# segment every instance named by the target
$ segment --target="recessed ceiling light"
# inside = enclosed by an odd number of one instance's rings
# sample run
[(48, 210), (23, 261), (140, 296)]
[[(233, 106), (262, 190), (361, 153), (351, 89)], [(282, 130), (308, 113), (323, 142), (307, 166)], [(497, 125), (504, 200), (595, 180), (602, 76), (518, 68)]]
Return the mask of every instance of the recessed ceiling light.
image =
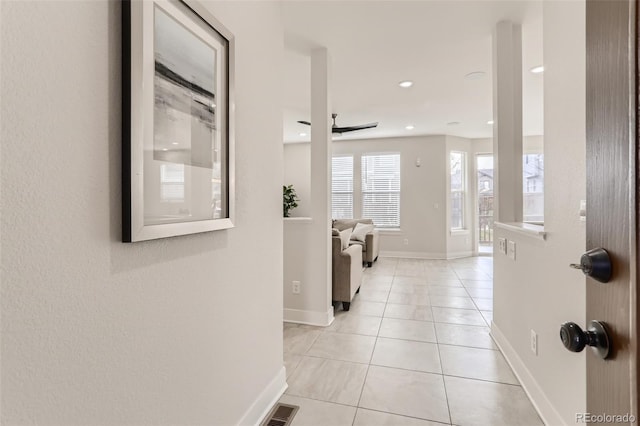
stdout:
[(168, 149), (167, 148), (163, 148), (162, 151), (168, 151)]
[(475, 80), (483, 78), (486, 74), (485, 72), (481, 71), (474, 71), (476, 72), (472, 72), (465, 75), (465, 78), (469, 80)]
[(412, 86), (413, 85), (413, 81), (405, 80), (407, 81), (401, 81), (399, 84), (400, 87), (404, 88), (408, 88)]
[(300, 135), (299, 136), (303, 137), (307, 136), (307, 133), (302, 132), (298, 134)]
[(409, 130), (413, 130), (415, 127), (412, 125), (408, 125), (404, 127), (406, 128), (404, 129)]
[(173, 142), (172, 145), (179, 145), (179, 143), (177, 142)]
[(492, 120), (488, 121), (487, 122), (488, 125), (493, 125), (494, 123), (494, 121)]
[(452, 122), (448, 122), (447, 125), (453, 126), (455, 125), (459, 125), (460, 123), (461, 122), (453, 121)]
[(533, 73), (540, 73), (544, 72), (544, 66), (540, 65), (532, 68), (529, 70)]

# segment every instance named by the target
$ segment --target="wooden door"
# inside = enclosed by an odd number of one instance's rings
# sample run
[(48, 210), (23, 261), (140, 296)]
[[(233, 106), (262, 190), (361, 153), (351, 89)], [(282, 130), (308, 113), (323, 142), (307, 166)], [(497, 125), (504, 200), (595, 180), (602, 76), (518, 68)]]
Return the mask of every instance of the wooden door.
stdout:
[[(586, 322), (593, 320), (603, 321), (609, 329), (613, 351), (609, 359), (603, 360), (593, 351), (587, 350), (587, 411), (593, 415), (634, 415), (638, 423), (638, 369), (637, 260), (637, 104), (637, 22), (635, 1), (623, 0), (586, 0), (586, 38), (587, 208), (587, 249), (602, 247), (609, 251), (613, 265), (613, 278), (608, 284), (602, 284), (590, 278), (586, 279), (587, 293)], [(613, 417), (605, 420), (613, 420), (612, 424), (630, 424), (626, 419)]]

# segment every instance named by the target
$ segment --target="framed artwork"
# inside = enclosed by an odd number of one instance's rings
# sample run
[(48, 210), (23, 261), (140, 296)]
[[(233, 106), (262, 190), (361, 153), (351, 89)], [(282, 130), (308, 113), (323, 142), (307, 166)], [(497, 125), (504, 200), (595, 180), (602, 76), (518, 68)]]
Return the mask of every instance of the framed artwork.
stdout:
[(225, 229), (233, 227), (234, 176), (233, 105), (233, 59), (234, 40), (232, 34), (199, 3), (190, 1), (166, 0), (122, 0), (123, 33), (123, 146), (122, 166), (123, 196), (123, 242), (134, 242)]

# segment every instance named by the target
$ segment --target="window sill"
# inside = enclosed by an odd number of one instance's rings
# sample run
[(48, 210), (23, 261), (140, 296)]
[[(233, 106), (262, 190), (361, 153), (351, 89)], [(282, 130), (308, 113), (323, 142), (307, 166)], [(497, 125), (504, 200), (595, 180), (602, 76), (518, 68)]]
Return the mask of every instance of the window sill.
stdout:
[(543, 240), (547, 239), (546, 238), (546, 233), (544, 229), (544, 226), (527, 223), (517, 222), (511, 223), (495, 222), (494, 224), (495, 228), (509, 231), (535, 238)]
[(469, 235), (470, 233), (471, 232), (467, 229), (451, 229), (450, 231), (450, 235), (452, 236), (465, 235)]

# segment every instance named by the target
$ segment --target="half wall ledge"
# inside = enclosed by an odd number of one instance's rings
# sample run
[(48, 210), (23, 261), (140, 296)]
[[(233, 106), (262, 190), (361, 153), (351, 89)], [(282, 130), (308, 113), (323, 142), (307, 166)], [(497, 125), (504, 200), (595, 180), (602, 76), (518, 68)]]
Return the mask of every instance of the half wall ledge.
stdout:
[(511, 222), (507, 223), (503, 222), (495, 222), (494, 227), (498, 229), (502, 229), (542, 240), (546, 240), (546, 233), (544, 227), (545, 226), (533, 224), (520, 222)]
[(284, 217), (283, 219), (284, 223), (299, 224), (312, 224), (313, 222), (313, 218), (309, 217)]

